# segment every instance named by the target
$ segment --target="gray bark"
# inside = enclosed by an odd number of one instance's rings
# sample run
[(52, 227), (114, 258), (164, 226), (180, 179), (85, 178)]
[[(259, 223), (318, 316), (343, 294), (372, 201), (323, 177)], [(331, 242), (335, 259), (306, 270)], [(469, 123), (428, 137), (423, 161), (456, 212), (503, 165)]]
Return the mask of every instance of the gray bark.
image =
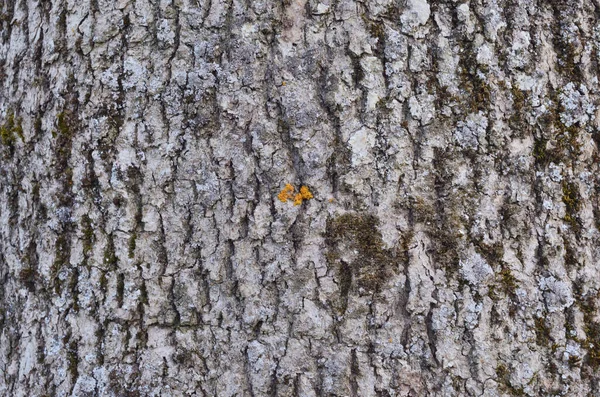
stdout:
[[(469, 2), (413, 0), (286, 0), (280, 1), (202, 0), (3, 0), (0, 9), (0, 396), (454, 396), (545, 395), (600, 396), (600, 260), (599, 85), (600, 7), (599, 1), (474, 0)], [(287, 184), (308, 187), (314, 198), (281, 202), (277, 196)]]

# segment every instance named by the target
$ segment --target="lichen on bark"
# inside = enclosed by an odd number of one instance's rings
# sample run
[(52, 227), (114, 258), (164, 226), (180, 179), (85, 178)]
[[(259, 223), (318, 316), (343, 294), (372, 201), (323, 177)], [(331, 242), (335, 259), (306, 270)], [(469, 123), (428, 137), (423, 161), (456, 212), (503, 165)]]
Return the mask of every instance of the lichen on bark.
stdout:
[(423, 0), (147, 1), (5, 0), (0, 7), (0, 396), (137, 396), (180, 395), (231, 396), (393, 396), (600, 395), (599, 242), (600, 213), (598, 36), (598, 4), (592, 1), (488, 0), (457, 2)]

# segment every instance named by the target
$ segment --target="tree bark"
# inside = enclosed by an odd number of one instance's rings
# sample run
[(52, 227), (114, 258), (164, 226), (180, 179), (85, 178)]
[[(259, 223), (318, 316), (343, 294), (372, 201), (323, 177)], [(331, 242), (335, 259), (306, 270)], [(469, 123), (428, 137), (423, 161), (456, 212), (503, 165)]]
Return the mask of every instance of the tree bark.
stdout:
[(0, 396), (539, 396), (544, 395), (600, 396), (600, 253), (599, 86), (600, 4), (597, 0), (474, 0), (469, 2), (413, 0), (285, 0), (281, 1), (167, 0), (3, 0), (0, 9)]

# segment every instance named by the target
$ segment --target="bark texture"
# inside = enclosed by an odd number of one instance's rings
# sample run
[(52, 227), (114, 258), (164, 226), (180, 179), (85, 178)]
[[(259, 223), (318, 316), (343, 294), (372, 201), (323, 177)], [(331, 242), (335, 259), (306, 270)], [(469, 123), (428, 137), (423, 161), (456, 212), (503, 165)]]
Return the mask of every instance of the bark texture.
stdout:
[[(600, 255), (599, 84), (600, 6), (598, 0), (475, 0), (469, 1), (355, 0), (2, 0), (0, 8), (0, 396), (474, 396), (543, 395), (600, 396)], [(276, 198), (287, 183), (307, 187), (315, 197), (296, 205)]]

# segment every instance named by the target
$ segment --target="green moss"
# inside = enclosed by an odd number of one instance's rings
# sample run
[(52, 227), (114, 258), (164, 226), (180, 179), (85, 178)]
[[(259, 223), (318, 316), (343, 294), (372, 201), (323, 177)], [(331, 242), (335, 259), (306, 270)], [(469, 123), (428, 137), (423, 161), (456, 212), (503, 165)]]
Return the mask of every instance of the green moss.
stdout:
[(565, 161), (577, 159), (581, 154), (581, 149), (582, 145), (579, 141), (579, 137), (580, 127), (574, 124), (567, 127), (561, 120), (561, 115), (565, 110), (564, 106), (560, 100), (561, 90), (552, 90), (549, 94), (552, 104), (546, 117), (540, 118), (540, 125), (546, 129), (551, 129), (555, 132), (551, 140), (554, 148), (551, 152), (548, 152), (549, 157), (547, 161), (551, 161), (557, 163), (561, 161)]
[(148, 300), (148, 294), (146, 284), (144, 279), (140, 288), (140, 302), (141, 304), (145, 304), (147, 305), (149, 301)]
[(67, 356), (68, 370), (73, 380), (78, 377), (78, 366), (79, 362), (78, 353), (78, 346), (77, 341), (73, 340), (69, 344), (67, 352)]
[(518, 136), (525, 136), (526, 134), (531, 128), (529, 124), (525, 119), (526, 114), (530, 109), (526, 99), (525, 92), (513, 84), (510, 90), (512, 98), (513, 104), (513, 112), (508, 121), (511, 128)]
[(511, 92), (513, 100), (513, 109), (517, 112), (521, 112), (525, 106), (526, 101), (524, 91), (513, 85), (511, 88)]
[(565, 266), (568, 267), (578, 266), (579, 262), (577, 258), (577, 254), (575, 250), (571, 244), (568, 240), (565, 240), (565, 249), (564, 258)]
[(563, 155), (572, 158), (577, 158), (581, 153), (581, 145), (578, 140), (579, 134), (579, 129), (576, 125), (572, 125), (568, 127), (564, 126), (562, 122), (558, 122), (558, 133), (556, 139), (557, 149), (561, 152), (565, 154)]
[(115, 252), (114, 239), (112, 234), (107, 235), (107, 244), (105, 248), (104, 255), (104, 264), (107, 269), (113, 270), (117, 268), (118, 259)]
[(543, 138), (535, 139), (534, 142), (533, 152), (532, 154), (538, 163), (542, 164), (546, 164), (550, 157), (547, 152), (547, 144), (548, 140)]
[(478, 63), (476, 60), (476, 51), (465, 43), (466, 50), (462, 53), (459, 62), (459, 76), (461, 83), (461, 87), (465, 90), (466, 96), (465, 100), (469, 112), (476, 113), (479, 111), (485, 111), (490, 106), (491, 92), (490, 86), (481, 74), (485, 74), (487, 72), (486, 68), (478, 70)]
[(35, 283), (38, 276), (37, 271), (34, 269), (29, 267), (22, 269), (19, 273), (19, 278), (22, 283), (24, 283), (28, 290), (33, 291), (35, 290)]
[(548, 347), (551, 340), (550, 330), (547, 326), (545, 321), (545, 317), (546, 313), (541, 316), (534, 319), (535, 330), (536, 336), (536, 342), (539, 346)]
[[(488, 288), (488, 296), (492, 301), (497, 302), (501, 300), (501, 297), (497, 291), (497, 287), (494, 285), (490, 285)], [(496, 311), (495, 307), (494, 306), (494, 311)], [(497, 324), (499, 324), (499, 322), (494, 323)]]
[(70, 242), (68, 238), (64, 232), (58, 236), (55, 242), (55, 258), (52, 265), (51, 270), (51, 276), (54, 282), (54, 289), (57, 294), (60, 294), (62, 290), (62, 283), (58, 276), (61, 271), (68, 265), (70, 257)]
[(30, 268), (24, 268), (26, 269), (22, 269), (19, 273), (19, 279), (22, 281), (26, 281), (30, 280), (34, 278), (36, 274), (35, 270)]
[(578, 188), (576, 184), (565, 180), (562, 184), (562, 194), (563, 192), (562, 200), (566, 207), (566, 212), (564, 220), (571, 225), (574, 229), (578, 229), (577, 214), (580, 208), (580, 201)]
[(538, 118), (541, 136), (536, 137), (534, 144), (533, 156), (539, 164), (544, 165), (552, 162), (557, 164), (561, 162), (568, 163), (576, 160), (582, 154), (582, 145), (579, 138), (581, 128), (574, 124), (567, 127), (561, 119), (561, 115), (565, 110), (560, 98), (561, 94), (561, 90), (550, 90), (548, 96), (551, 102), (548, 107), (548, 112)]
[(432, 223), (436, 221), (436, 213), (435, 209), (433, 205), (427, 203), (423, 198), (419, 197), (411, 198), (412, 211), (415, 222), (423, 223), (428, 224)]
[(108, 285), (107, 272), (102, 270), (99, 281), (100, 285), (100, 291), (104, 294), (106, 294)]
[(25, 142), (25, 139), (23, 131), (22, 123), (22, 119), (20, 118), (19, 117), (16, 121), (13, 131), (21, 140), (23, 142)]
[(56, 164), (59, 171), (64, 171), (68, 166), (68, 161), (71, 155), (71, 149), (73, 133), (70, 127), (69, 118), (64, 112), (60, 112), (57, 117), (56, 129), (51, 133), (56, 140), (55, 147), (55, 154), (57, 158), (57, 162)]
[[(373, 292), (377, 292), (385, 282), (392, 272), (396, 271), (398, 264), (398, 260), (392, 251), (384, 248), (381, 234), (378, 229), (378, 220), (375, 216), (366, 214), (345, 214), (336, 218), (328, 220), (326, 229), (327, 257), (331, 265), (338, 268), (343, 312), (345, 308), (343, 304), (350, 292), (352, 282), (356, 281), (358, 287)], [(355, 252), (351, 263), (346, 263), (340, 259), (343, 250), (351, 250)]]
[(438, 232), (432, 231), (430, 234), (432, 241), (432, 246), (433, 250), (432, 254), (436, 263), (443, 267), (448, 277), (458, 277), (459, 263), (459, 248), (461, 245), (461, 236), (457, 233), (451, 232), (454, 230), (460, 230), (459, 226), (453, 227), (449, 223), (443, 226), (444, 230), (437, 228)]
[(569, 356), (568, 363), (571, 368), (578, 367), (581, 365), (581, 358), (577, 356)]
[(495, 370), (498, 379), (501, 380), (507, 380), (510, 374), (510, 373), (507, 367), (503, 364), (499, 364), (496, 368), (496, 372)]
[(600, 368), (600, 323), (596, 321), (597, 303), (599, 297), (598, 294), (586, 297), (581, 296), (581, 291), (576, 290), (577, 301), (583, 314), (584, 329), (586, 336), (586, 341), (579, 341), (583, 347), (587, 349), (587, 354), (584, 360), (584, 365), (589, 366), (596, 371)]
[(92, 227), (92, 222), (90, 218), (87, 214), (83, 214), (81, 222), (81, 227), (83, 234), (83, 240), (82, 238), (83, 246), (83, 253), (86, 258), (92, 250), (93, 246), (94, 238), (94, 231)]
[(1, 141), (4, 146), (13, 147), (15, 140), (13, 132), (13, 125), (14, 119), (12, 113), (10, 113), (6, 121), (0, 128), (0, 135)]
[(72, 141), (74, 134), (74, 121), (75, 117), (69, 112), (65, 110), (57, 115), (57, 120), (55, 124), (56, 128), (51, 132), (55, 140), (53, 147), (55, 159), (54, 162), (55, 176), (60, 182), (62, 187), (57, 194), (58, 206), (71, 207), (73, 203), (73, 195), (72, 191), (73, 181), (73, 171), (69, 164), (72, 150)]
[(135, 256), (136, 243), (137, 235), (136, 231), (133, 231), (130, 236), (128, 244), (128, 257), (130, 258), (134, 258)]
[(510, 381), (510, 371), (505, 365), (501, 363), (496, 367), (496, 371), (497, 381), (500, 385), (500, 389), (513, 396), (524, 396), (526, 395), (523, 388), (517, 388), (512, 385)]
[(385, 31), (385, 24), (381, 21), (372, 21), (366, 20), (365, 22), (368, 28), (370, 33), (373, 37), (377, 38), (377, 43), (376, 52), (382, 56), (385, 43), (386, 36)]
[(38, 115), (34, 121), (34, 130), (36, 135), (41, 135), (42, 131), (42, 117)]
[(24, 143), (24, 137), (21, 118), (15, 118), (13, 111), (8, 111), (7, 117), (5, 121), (0, 127), (0, 141), (4, 147), (8, 147), (12, 154), (16, 142), (16, 138), (19, 137)]
[(586, 364), (589, 365), (596, 370), (600, 368), (600, 324), (588, 318), (587, 318), (585, 322), (586, 342), (587, 342), (585, 346), (588, 350), (588, 352)]
[(179, 364), (186, 364), (192, 366), (194, 365), (194, 351), (189, 349), (183, 348), (179, 348), (173, 356), (174, 363), (175, 362)]
[(565, 339), (569, 339), (573, 340), (574, 338), (575, 333), (575, 329), (572, 322), (572, 317), (571, 319), (567, 318), (565, 322)]
[(61, 137), (72, 138), (72, 131), (70, 127), (69, 119), (69, 115), (64, 111), (57, 114), (57, 124), (56, 122), (57, 129), (53, 133), (53, 137), (58, 138), (56, 137)]
[(552, 31), (553, 47), (557, 56), (557, 70), (569, 81), (583, 81), (583, 71), (578, 61), (578, 47), (569, 41), (569, 35), (565, 33), (569, 30), (564, 21), (566, 21), (565, 15), (569, 12), (568, 2), (562, 2), (558, 1), (548, 3), (552, 8), (554, 16), (554, 23), (551, 25), (553, 32)]
[(493, 243), (486, 243), (481, 240), (476, 240), (472, 242), (476, 245), (478, 251), (492, 267), (502, 265), (503, 261), (504, 253), (504, 249), (503, 244), (499, 242)]
[(497, 275), (497, 281), (502, 291), (506, 294), (511, 296), (515, 294), (518, 286), (518, 280), (514, 276), (508, 267), (500, 271)]

